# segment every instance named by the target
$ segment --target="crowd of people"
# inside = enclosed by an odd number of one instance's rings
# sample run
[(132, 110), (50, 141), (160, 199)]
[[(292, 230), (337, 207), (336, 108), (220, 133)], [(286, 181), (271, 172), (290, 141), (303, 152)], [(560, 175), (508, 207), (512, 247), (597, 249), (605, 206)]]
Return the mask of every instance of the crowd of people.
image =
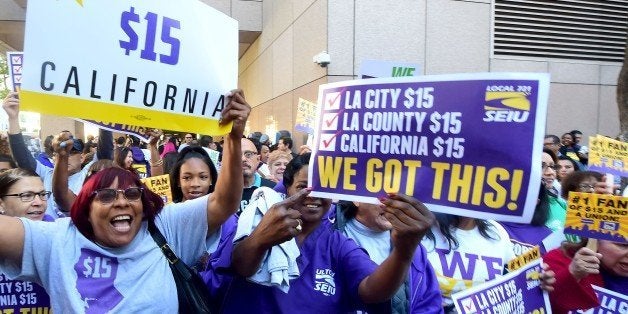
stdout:
[[(268, 136), (257, 131), (245, 137), (244, 130), (251, 109), (240, 90), (233, 91), (222, 114), (222, 123), (234, 122), (232, 130), (219, 142), (209, 136), (186, 133), (181, 141), (176, 135), (150, 130), (147, 144), (132, 136), (115, 137), (108, 130), (82, 141), (67, 131), (45, 138), (43, 151), (33, 156), (20, 132), (18, 93), (12, 93), (2, 102), (9, 119), (8, 134), (0, 139), (0, 272), (11, 278), (36, 283), (47, 291), (54, 313), (148, 312), (179, 311), (176, 287), (167, 260), (151, 236), (148, 226), (156, 226), (182, 261), (198, 270), (209, 290), (216, 313), (286, 313), (290, 312), (375, 313), (455, 313), (452, 294), (504, 275), (507, 262), (538, 245), (546, 263), (541, 279), (556, 314), (601, 305), (592, 288), (592, 284), (628, 295), (628, 244), (599, 240), (597, 249), (587, 245), (591, 240), (563, 234), (568, 192), (613, 193), (616, 187), (610, 188), (602, 174), (587, 170), (588, 150), (582, 143), (582, 133), (576, 130), (558, 136), (546, 135), (539, 168), (543, 174), (533, 219), (529, 224), (500, 222), (432, 212), (419, 199), (396, 192), (380, 198), (380, 205), (312, 197), (308, 185), (308, 166), (311, 156), (309, 146), (295, 147), (289, 134), (281, 134), (274, 146)], [(170, 205), (144, 185), (140, 179), (164, 174), (170, 176), (172, 199)]]

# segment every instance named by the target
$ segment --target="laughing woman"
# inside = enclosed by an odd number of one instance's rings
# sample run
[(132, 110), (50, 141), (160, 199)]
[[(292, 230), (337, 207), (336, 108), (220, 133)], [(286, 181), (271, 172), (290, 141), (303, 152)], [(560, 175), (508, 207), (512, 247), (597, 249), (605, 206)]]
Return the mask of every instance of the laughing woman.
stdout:
[(148, 231), (149, 224), (154, 224), (161, 232), (181, 260), (189, 264), (195, 262), (206, 249), (205, 237), (219, 230), (220, 225), (239, 207), (240, 195), (231, 191), (243, 189), (240, 141), (250, 109), (241, 92), (237, 91), (228, 97), (229, 101), (222, 113), (224, 123), (234, 122), (232, 130), (225, 138), (223, 168), (213, 193), (187, 202), (164, 206), (161, 198), (147, 189), (133, 173), (119, 168), (108, 168), (97, 173), (87, 181), (71, 208), (71, 219), (65, 218), (49, 223), (39, 223), (0, 215), (0, 270), (13, 278), (41, 283), (51, 297), (53, 311), (57, 313), (150, 312), (174, 313), (179, 310), (177, 290), (168, 261)]

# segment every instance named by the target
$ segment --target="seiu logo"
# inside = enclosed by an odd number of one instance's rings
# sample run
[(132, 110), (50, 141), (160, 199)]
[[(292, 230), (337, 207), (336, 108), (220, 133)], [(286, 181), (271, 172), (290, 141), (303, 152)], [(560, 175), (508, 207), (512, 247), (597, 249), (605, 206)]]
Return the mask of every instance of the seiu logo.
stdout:
[(322, 292), (326, 296), (335, 295), (336, 290), (334, 277), (335, 273), (329, 269), (317, 269), (315, 277), (315, 285), (314, 290)]
[(521, 123), (527, 121), (529, 116), (530, 104), (524, 92), (514, 91), (514, 87), (510, 86), (488, 86), (485, 98), (486, 102), (484, 106), (485, 114), (483, 121), (488, 122), (510, 122)]

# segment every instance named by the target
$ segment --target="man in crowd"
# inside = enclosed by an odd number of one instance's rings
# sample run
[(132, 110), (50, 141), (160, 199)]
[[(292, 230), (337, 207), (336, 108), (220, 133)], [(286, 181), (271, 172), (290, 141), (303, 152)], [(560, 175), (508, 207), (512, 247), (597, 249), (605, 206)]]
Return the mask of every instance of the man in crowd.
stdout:
[(240, 213), (248, 204), (250, 199), (255, 189), (264, 186), (272, 188), (275, 186), (275, 182), (261, 177), (257, 172), (260, 161), (259, 150), (259, 142), (254, 143), (251, 139), (241, 138), (242, 156), (242, 162), (244, 182), (244, 187), (242, 195), (241, 205), (239, 211)]
[(183, 148), (184, 148), (192, 144), (192, 141), (196, 138), (190, 133), (186, 133), (184, 137), (184, 142), (179, 146), (178, 151), (179, 152), (181, 152)]

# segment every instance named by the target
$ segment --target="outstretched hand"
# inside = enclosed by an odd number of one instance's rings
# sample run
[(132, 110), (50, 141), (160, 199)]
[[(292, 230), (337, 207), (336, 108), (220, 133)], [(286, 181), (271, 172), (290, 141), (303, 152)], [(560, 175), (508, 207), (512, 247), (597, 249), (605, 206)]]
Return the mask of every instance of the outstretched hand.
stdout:
[(239, 89), (231, 91), (227, 98), (228, 102), (226, 107), (222, 110), (220, 124), (226, 124), (233, 121), (233, 127), (230, 133), (236, 137), (241, 138), (244, 134), (245, 125), (251, 110), (250, 105), (246, 102), (243, 91)]
[(423, 237), (435, 222), (435, 216), (424, 204), (413, 197), (402, 194), (390, 193), (386, 198), (380, 198), (381, 205), (385, 212), (384, 215), (392, 225), (391, 240), (394, 248), (400, 249), (409, 253), (413, 253)]

